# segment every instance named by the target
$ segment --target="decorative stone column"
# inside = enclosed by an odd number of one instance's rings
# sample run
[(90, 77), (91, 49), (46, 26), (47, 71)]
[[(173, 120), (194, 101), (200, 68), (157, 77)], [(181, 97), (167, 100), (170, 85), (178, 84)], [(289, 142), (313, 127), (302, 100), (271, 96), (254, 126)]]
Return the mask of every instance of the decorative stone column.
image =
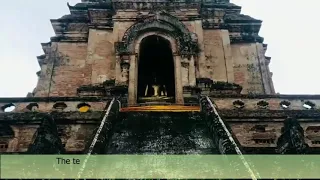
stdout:
[(137, 103), (137, 67), (137, 59), (135, 55), (131, 55), (130, 58), (129, 74), (128, 85), (128, 105), (131, 106), (136, 105)]
[(192, 54), (189, 64), (189, 72), (188, 70), (189, 74), (189, 85), (192, 86), (196, 86), (196, 73), (195, 62), (194, 57)]
[(115, 73), (116, 71), (115, 84), (117, 85), (121, 84), (122, 79), (121, 74), (121, 60), (119, 55), (117, 55), (116, 58)]
[(175, 73), (175, 93), (176, 103), (178, 104), (182, 104), (184, 103), (183, 92), (182, 82), (181, 67), (181, 56), (177, 55), (175, 56), (174, 57)]
[(188, 86), (189, 86), (189, 67), (190, 61), (187, 57), (183, 57), (182, 59), (181, 57), (181, 69), (182, 85), (183, 87)]
[(130, 62), (129, 59), (131, 57), (127, 56), (122, 56), (121, 59), (121, 83), (125, 85), (128, 85), (129, 75)]
[(129, 68), (130, 66), (128, 62), (125, 62), (121, 64), (121, 70), (122, 74), (121, 72), (122, 79), (122, 83), (127, 85), (128, 84), (129, 76)]

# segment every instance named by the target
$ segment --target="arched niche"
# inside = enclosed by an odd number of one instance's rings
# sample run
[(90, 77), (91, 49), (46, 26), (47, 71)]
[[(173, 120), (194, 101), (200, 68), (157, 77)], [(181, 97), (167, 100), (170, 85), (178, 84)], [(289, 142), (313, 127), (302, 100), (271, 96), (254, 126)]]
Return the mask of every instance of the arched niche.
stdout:
[(128, 85), (128, 94), (129, 104), (133, 105), (137, 102), (138, 84), (138, 64), (141, 40), (149, 36), (155, 35), (165, 39), (169, 42), (172, 52), (174, 64), (175, 94), (175, 102), (179, 104), (183, 104), (183, 92), (181, 72), (181, 61), (187, 59), (191, 60), (190, 63), (191, 75), (190, 77), (195, 79), (194, 66), (194, 56), (196, 56), (199, 50), (197, 37), (186, 28), (184, 24), (175, 17), (164, 12), (158, 12), (154, 15), (146, 18), (142, 18), (125, 32), (121, 42), (116, 42), (115, 47), (117, 56), (116, 81), (118, 84), (122, 83)]
[[(155, 31), (153, 32), (148, 32), (141, 35), (136, 39), (134, 49), (135, 55), (131, 56), (130, 63), (129, 75), (128, 84), (129, 92), (128, 96), (129, 104), (132, 105), (136, 104), (138, 99), (138, 93), (139, 79), (138, 74), (139, 76), (139, 72), (143, 71), (143, 69), (139, 69), (139, 62), (141, 54), (141, 48), (143, 44), (142, 42), (145, 40), (149, 39), (151, 37), (158, 37), (164, 41), (166, 41), (170, 47), (171, 48), (172, 58), (173, 70), (172, 68), (174, 79), (173, 78), (175, 90), (174, 88), (174, 95), (175, 103), (182, 104), (183, 102), (183, 91), (181, 77), (181, 60), (180, 56), (175, 55), (177, 50), (176, 51), (176, 47), (177, 43), (175, 39), (167, 34), (161, 32), (157, 32)], [(160, 62), (153, 62), (156, 63), (162, 63)]]

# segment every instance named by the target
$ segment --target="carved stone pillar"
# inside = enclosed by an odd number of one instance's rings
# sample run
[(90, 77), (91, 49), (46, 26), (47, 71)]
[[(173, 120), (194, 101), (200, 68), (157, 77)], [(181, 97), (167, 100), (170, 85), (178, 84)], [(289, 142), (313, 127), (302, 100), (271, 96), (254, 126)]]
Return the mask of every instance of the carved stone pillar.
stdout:
[(120, 56), (116, 56), (116, 85), (128, 85), (129, 75), (129, 68), (130, 64), (129, 62), (130, 56), (124, 55), (118, 55)]
[(175, 73), (175, 93), (176, 103), (178, 104), (182, 104), (184, 103), (183, 94), (182, 80), (181, 69), (181, 56), (177, 56), (179, 55), (175, 56), (174, 57)]
[(190, 60), (187, 59), (189, 58), (182, 58), (181, 63), (181, 70), (182, 84), (183, 88), (185, 86), (189, 86), (189, 68)]
[(191, 58), (189, 64), (189, 72), (188, 70), (189, 74), (189, 85), (192, 86), (196, 86), (196, 72), (195, 63), (194, 56), (191, 56)]
[(129, 75), (129, 66), (130, 68), (129, 58), (123, 58), (121, 61), (121, 84), (128, 85)]
[(137, 60), (135, 55), (131, 55), (130, 58), (129, 76), (128, 87), (128, 105), (131, 106), (135, 105), (137, 102)]
[(116, 85), (121, 84), (122, 79), (121, 74), (121, 60), (119, 55), (117, 55), (116, 58), (115, 73), (116, 71), (115, 83)]

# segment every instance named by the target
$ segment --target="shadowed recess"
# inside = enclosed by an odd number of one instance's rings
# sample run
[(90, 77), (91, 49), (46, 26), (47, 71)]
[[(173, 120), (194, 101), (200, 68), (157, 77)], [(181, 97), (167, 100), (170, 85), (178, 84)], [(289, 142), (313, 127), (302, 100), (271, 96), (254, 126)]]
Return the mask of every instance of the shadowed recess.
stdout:
[[(153, 35), (145, 38), (141, 41), (139, 57), (138, 76), (138, 98), (145, 97), (160, 96), (175, 97), (174, 69), (173, 58), (172, 51), (170, 46), (170, 42), (159, 36)], [(155, 85), (159, 85), (158, 93), (155, 93), (156, 90), (152, 87)]]

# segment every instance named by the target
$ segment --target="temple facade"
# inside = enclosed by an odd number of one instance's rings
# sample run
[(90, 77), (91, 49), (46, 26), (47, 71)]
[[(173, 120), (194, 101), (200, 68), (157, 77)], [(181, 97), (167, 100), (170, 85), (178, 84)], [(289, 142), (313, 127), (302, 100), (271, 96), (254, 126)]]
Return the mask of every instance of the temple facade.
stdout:
[(198, 79), (210, 79), (214, 81), (219, 81), (238, 84), (242, 86), (242, 93), (274, 94), (274, 90), (269, 69), (270, 58), (265, 56), (267, 45), (263, 43), (263, 38), (258, 35), (262, 21), (240, 14), (241, 8), (225, 0), (219, 1), (197, 2), (169, 2), (165, 1), (155, 2), (114, 1), (94, 2), (84, 1), (74, 6), (69, 6), (71, 14), (58, 19), (51, 20), (56, 36), (51, 38), (50, 43), (42, 44), (45, 54), (37, 58), (42, 69), (39, 73), (39, 82), (34, 92), (34, 96), (38, 97), (49, 96), (77, 96), (82, 86), (93, 86), (101, 84), (106, 81), (114, 81), (115, 86), (128, 86), (128, 103), (132, 105), (136, 104), (139, 98), (145, 95), (146, 86), (157, 78), (160, 84), (166, 85), (169, 96), (174, 97), (175, 103), (184, 104), (184, 90), (190, 87), (196, 87)]
[[(158, 1), (144, 0), (140, 1), (106, 0), (83, 0), (74, 6), (68, 5), (71, 14), (50, 20), (56, 35), (47, 43), (42, 43), (44, 54), (37, 57), (41, 70), (37, 74), (39, 78), (36, 88), (25, 98), (0, 98), (0, 151), (4, 153), (86, 153), (97, 132), (97, 127), (103, 126), (103, 132), (98, 136), (100, 140), (94, 150), (97, 154), (132, 153), (193, 153), (220, 154), (235, 153), (235, 145), (245, 153), (315, 153), (320, 151), (320, 140), (319, 105), (320, 95), (285, 95), (275, 94), (271, 73), (269, 69), (270, 57), (265, 56), (267, 46), (258, 34), (263, 21), (241, 14), (241, 7), (231, 3), (227, 0), (184, 0), (176, 1), (162, 0)], [(8, 107), (16, 107), (12, 112), (8, 112)], [(101, 124), (105, 116), (109, 123)], [(234, 142), (228, 137), (229, 131)]]

